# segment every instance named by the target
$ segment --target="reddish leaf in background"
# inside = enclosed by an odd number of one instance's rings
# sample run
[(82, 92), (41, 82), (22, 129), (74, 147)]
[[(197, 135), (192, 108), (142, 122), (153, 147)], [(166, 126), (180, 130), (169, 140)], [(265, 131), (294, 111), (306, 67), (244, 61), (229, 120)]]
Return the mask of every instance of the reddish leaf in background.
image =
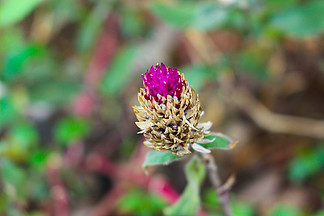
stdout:
[(53, 203), (54, 207), (55, 215), (60, 216), (68, 216), (69, 214), (69, 203), (68, 194), (64, 186), (60, 177), (59, 169), (58, 168), (53, 166), (48, 169), (47, 174), (47, 179), (50, 185), (53, 199)]
[(95, 96), (93, 93), (89, 93), (85, 91), (78, 95), (77, 96), (74, 102), (73, 107), (74, 113), (81, 116), (87, 116), (91, 114), (93, 109), (95, 105)]
[(91, 114), (94, 108), (96, 101), (96, 95), (95, 93), (107, 67), (110, 65), (111, 61), (115, 54), (120, 44), (120, 38), (119, 31), (120, 33), (119, 22), (119, 17), (115, 14), (110, 14), (107, 18), (103, 27), (103, 30), (97, 44), (87, 72), (85, 75), (85, 91), (81, 93), (77, 96), (73, 106), (74, 113), (80, 115), (87, 116)]

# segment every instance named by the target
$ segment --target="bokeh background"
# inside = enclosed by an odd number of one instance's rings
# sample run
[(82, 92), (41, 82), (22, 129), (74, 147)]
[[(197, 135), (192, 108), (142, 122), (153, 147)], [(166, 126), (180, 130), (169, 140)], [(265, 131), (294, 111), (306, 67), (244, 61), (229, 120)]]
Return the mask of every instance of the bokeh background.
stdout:
[[(185, 161), (176, 162), (166, 167), (149, 168), (147, 176), (141, 166), (148, 149), (142, 145), (143, 137), (137, 134), (132, 106), (137, 104), (137, 93), (142, 84), (141, 75), (152, 65), (162, 62), (181, 71), (200, 95), (205, 114), (202, 120), (213, 121), (213, 130), (223, 132), (240, 142), (232, 151), (213, 151), (223, 181), (233, 174), (236, 180), (231, 191), (231, 206), (236, 216), (268, 215), (273, 216), (323, 216), (324, 185), (324, 2), (319, 0), (225, 0), (211, 1), (171, 0), (159, 1), (135, 0), (0, 0), (0, 216), (28, 216), (55, 215), (59, 216), (152, 215), (162, 215), (163, 208), (175, 202), (185, 187), (186, 181), (183, 169)], [(202, 200), (201, 215), (222, 215), (215, 193), (206, 178), (201, 192)]]

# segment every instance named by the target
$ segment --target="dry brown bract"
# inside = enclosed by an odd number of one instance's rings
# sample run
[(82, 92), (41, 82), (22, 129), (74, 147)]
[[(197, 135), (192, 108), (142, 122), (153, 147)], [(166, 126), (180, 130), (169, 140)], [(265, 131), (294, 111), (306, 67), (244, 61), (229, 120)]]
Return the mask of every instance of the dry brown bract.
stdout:
[(148, 96), (148, 92), (141, 88), (137, 98), (141, 106), (134, 106), (134, 111), (138, 120), (135, 124), (142, 130), (137, 133), (143, 133), (146, 138), (145, 145), (158, 151), (165, 152), (171, 151), (176, 155), (182, 155), (192, 153), (189, 149), (191, 144), (199, 140), (202, 140), (207, 133), (212, 124), (209, 123), (197, 124), (202, 114), (202, 109), (200, 105), (199, 99), (194, 90), (188, 83), (188, 81), (184, 79), (184, 75), (181, 74), (182, 79), (186, 81), (179, 100), (176, 96), (172, 97), (169, 94), (166, 99), (164, 96), (158, 95), (158, 97), (163, 102), (159, 103), (154, 100), (147, 100)]

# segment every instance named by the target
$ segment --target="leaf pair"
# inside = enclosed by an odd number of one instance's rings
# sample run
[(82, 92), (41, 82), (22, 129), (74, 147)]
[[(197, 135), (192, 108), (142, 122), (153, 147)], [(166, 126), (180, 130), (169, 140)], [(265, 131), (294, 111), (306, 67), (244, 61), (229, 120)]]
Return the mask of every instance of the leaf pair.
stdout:
[[(233, 148), (234, 148), (237, 143), (233, 141), (228, 137), (227, 136), (220, 133), (211, 133), (210, 135), (206, 136), (204, 140), (203, 140), (205, 144), (200, 144), (196, 143), (191, 146), (197, 151), (204, 153), (209, 153), (210, 149), (216, 149), (229, 150)], [(146, 156), (145, 160), (143, 164), (143, 168), (145, 169), (149, 166), (160, 165), (167, 165), (177, 160), (184, 158), (187, 155), (183, 156), (177, 156), (175, 155), (171, 152), (166, 152), (150, 151)]]

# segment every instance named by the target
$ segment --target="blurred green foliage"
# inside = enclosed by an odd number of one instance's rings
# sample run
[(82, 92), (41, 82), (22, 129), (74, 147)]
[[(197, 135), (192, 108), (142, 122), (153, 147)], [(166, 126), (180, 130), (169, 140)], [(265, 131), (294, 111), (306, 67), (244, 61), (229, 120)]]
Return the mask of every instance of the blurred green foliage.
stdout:
[(207, 80), (212, 80), (216, 78), (217, 78), (217, 74), (219, 73), (221, 69), (217, 70), (215, 70), (215, 67), (206, 65), (191, 65), (180, 69), (182, 73), (186, 74), (186, 77), (191, 86), (195, 89), (199, 91), (203, 86), (205, 82), (209, 81)]
[(274, 207), (271, 212), (271, 216), (302, 216), (302, 214), (297, 208), (287, 205), (280, 204), (280, 205)]
[(13, 0), (9, 1), (2, 1), (2, 3), (0, 6), (0, 27), (4, 27), (9, 26), (15, 24), (23, 19), (39, 5), (42, 1), (43, 0)]
[(324, 167), (324, 151), (323, 144), (319, 144), (316, 148), (306, 148), (301, 150), (295, 157), (291, 162), (289, 168), (289, 176), (292, 181), (297, 183), (301, 183), (306, 180), (306, 179), (315, 175), (321, 171)]
[(222, 27), (233, 27), (236, 25), (245, 25), (242, 23), (243, 12), (234, 7), (223, 7), (215, 2), (211, 2), (197, 1), (199, 2), (191, 1), (186, 2), (182, 1), (170, 3), (158, 2), (153, 2), (151, 5), (151, 10), (159, 17), (164, 21), (170, 24), (175, 27), (183, 29), (189, 28), (193, 28), (202, 31), (209, 31), (221, 28)]
[(305, 3), (305, 5), (299, 6), (295, 6), (279, 12), (278, 14), (273, 14), (270, 20), (270, 24), (277, 28), (285, 34), (297, 37), (303, 37), (316, 35), (324, 32), (324, 16), (323, 11), (324, 7), (324, 3), (320, 1), (315, 0)]
[(137, 52), (137, 48), (135, 47), (130, 46), (120, 51), (115, 58), (114, 58), (112, 63), (108, 70), (109, 70), (109, 73), (106, 73), (105, 77), (103, 78), (101, 87), (103, 92), (109, 95), (117, 95), (121, 93), (122, 93), (124, 87), (128, 84), (129, 80), (127, 79), (131, 74), (131, 66), (133, 62)]
[[(221, 216), (223, 215), (221, 206), (218, 199), (219, 199), (218, 195), (215, 190), (209, 189), (204, 192), (202, 198), (203, 206), (207, 206), (206, 207), (209, 211), (207, 212), (211, 215), (216, 216)], [(231, 196), (231, 201), (230, 205), (233, 212), (234, 216), (251, 216), (255, 215), (255, 210), (254, 206), (246, 202), (242, 201), (238, 199), (233, 196), (232, 198)]]
[(140, 189), (133, 189), (127, 193), (120, 201), (118, 205), (118, 208), (120, 212), (125, 213), (132, 213), (138, 215), (146, 216), (155, 215), (159, 215), (164, 207), (167, 205), (165, 201), (159, 197), (153, 194), (151, 194), (144, 192)]
[(61, 143), (66, 145), (70, 143), (74, 143), (83, 140), (89, 133), (91, 126), (88, 121), (84, 120), (85, 119), (69, 118), (65, 118), (58, 122), (56, 126), (54, 131), (55, 137), (58, 143)]

